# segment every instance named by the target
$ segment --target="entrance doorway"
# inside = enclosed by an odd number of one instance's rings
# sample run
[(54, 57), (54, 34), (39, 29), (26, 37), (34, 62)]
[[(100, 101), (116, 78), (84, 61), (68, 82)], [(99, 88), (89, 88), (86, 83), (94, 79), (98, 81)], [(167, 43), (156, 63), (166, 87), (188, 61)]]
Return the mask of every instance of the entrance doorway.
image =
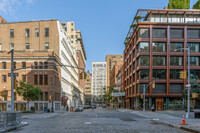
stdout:
[(163, 98), (156, 98), (156, 110), (163, 110)]

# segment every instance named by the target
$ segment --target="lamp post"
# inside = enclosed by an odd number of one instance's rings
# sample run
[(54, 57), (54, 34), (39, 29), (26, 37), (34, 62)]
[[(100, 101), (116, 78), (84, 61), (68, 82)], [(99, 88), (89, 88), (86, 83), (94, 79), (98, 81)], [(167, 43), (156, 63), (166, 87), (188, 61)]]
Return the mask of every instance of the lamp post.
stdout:
[(179, 49), (187, 50), (188, 52), (188, 86), (187, 84), (188, 92), (188, 97), (187, 95), (188, 99), (187, 104), (187, 109), (186, 118), (189, 118), (190, 108), (190, 88), (191, 90), (190, 81), (190, 48), (189, 47), (187, 48), (180, 48), (173, 50), (176, 51)]

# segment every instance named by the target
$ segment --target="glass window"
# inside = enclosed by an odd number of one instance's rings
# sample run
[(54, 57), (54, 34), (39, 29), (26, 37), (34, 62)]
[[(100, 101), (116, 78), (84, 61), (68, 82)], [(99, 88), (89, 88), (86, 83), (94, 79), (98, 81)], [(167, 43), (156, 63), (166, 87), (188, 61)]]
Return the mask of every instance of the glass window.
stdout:
[(49, 37), (49, 28), (45, 28), (45, 37)]
[(46, 50), (49, 49), (49, 42), (45, 42), (45, 48)]
[(28, 43), (26, 43), (26, 49), (30, 49), (30, 44)]
[(145, 85), (146, 89), (145, 90), (146, 93), (149, 93), (149, 87), (146, 86), (149, 84), (142, 84), (138, 84), (138, 93), (143, 93), (144, 87), (144, 85)]
[(73, 39), (73, 35), (71, 35), (72, 40)]
[(183, 38), (183, 29), (170, 29), (170, 38)]
[(26, 62), (22, 62), (22, 68), (26, 67)]
[(38, 67), (38, 62), (34, 62), (34, 66), (36, 66), (35, 69), (38, 69), (37, 65)]
[(199, 79), (200, 77), (200, 70), (191, 70), (190, 73), (190, 79)]
[(5, 82), (7, 82), (7, 78), (6, 75), (2, 75), (2, 80), (3, 84)]
[(11, 43), (10, 46), (10, 50), (14, 49), (14, 43)]
[(11, 29), (10, 32), (10, 38), (14, 38), (14, 29)]
[(175, 66), (182, 66), (183, 64), (183, 57), (177, 56), (170, 56), (170, 65)]
[(26, 37), (30, 37), (29, 30), (30, 29), (25, 29), (25, 35)]
[(170, 79), (180, 79), (180, 72), (184, 70), (175, 70), (171, 69), (170, 72)]
[(200, 21), (200, 15), (198, 14), (187, 14), (186, 17), (186, 23), (199, 23)]
[(164, 56), (153, 56), (153, 65), (158, 66), (162, 66), (166, 65), (166, 57)]
[(191, 48), (190, 49), (190, 52), (200, 52), (200, 50), (199, 43), (187, 43), (187, 47)]
[(25, 82), (26, 82), (26, 75), (22, 75), (22, 81)]
[(138, 75), (139, 79), (149, 79), (149, 70), (147, 70), (143, 69), (145, 70), (140, 70), (138, 71)]
[(152, 88), (152, 92), (155, 93), (165, 93), (166, 91), (166, 84), (160, 84), (156, 83), (155, 86), (155, 88)]
[(44, 85), (48, 85), (48, 75), (44, 75)]
[(197, 39), (200, 38), (200, 30), (198, 29), (188, 29), (187, 32), (187, 38), (193, 39)]
[(39, 75), (39, 85), (43, 85), (43, 75)]
[(48, 62), (46, 60), (44, 63), (44, 66), (45, 64), (44, 69), (48, 69)]
[(166, 79), (166, 70), (160, 70), (157, 69), (153, 70), (153, 79)]
[(167, 15), (163, 14), (152, 14), (151, 21), (152, 22), (167, 22)]
[(149, 43), (147, 42), (140, 42), (138, 46), (138, 52), (148, 52), (149, 50)]
[(199, 66), (199, 57), (195, 56), (191, 56), (190, 59), (190, 65), (193, 66)]
[(182, 52), (183, 50), (182, 51), (183, 45), (183, 43), (176, 42), (178, 43), (174, 42), (172, 43), (170, 43), (170, 51), (173, 52)]
[(34, 75), (34, 84), (37, 85), (38, 85), (38, 75)]
[(35, 37), (39, 37), (39, 28), (36, 28), (35, 31)]
[(137, 35), (141, 38), (148, 38), (149, 36), (149, 29), (139, 29), (139, 34)]
[(6, 69), (6, 62), (2, 62), (2, 69)]
[(166, 38), (166, 29), (153, 29), (153, 38)]
[(43, 62), (39, 62), (39, 69), (43, 69)]
[(166, 43), (158, 42), (153, 42), (152, 47), (153, 45), (153, 52), (165, 52), (166, 50)]
[(170, 93), (182, 93), (183, 85), (184, 84), (170, 84)]
[(138, 66), (141, 66), (139, 65), (144, 66), (149, 65), (149, 56), (140, 56), (138, 59)]
[(182, 15), (178, 14), (170, 14), (168, 19), (169, 21), (169, 23), (184, 23), (184, 15), (180, 14)]

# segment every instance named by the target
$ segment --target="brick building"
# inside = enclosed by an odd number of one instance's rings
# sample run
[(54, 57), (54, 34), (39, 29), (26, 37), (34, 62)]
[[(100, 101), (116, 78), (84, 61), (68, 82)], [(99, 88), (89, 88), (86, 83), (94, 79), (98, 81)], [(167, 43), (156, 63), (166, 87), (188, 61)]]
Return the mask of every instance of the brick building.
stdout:
[[(185, 108), (186, 103), (186, 99), (182, 98), (182, 93), (187, 83), (187, 79), (180, 79), (179, 75), (180, 71), (187, 71), (187, 52), (186, 48), (190, 47), (191, 65), (191, 79), (195, 79), (199, 83), (200, 73), (200, 68), (199, 64), (200, 54), (199, 44), (200, 40), (200, 10), (175, 10), (161, 9), (155, 10), (139, 9), (137, 12), (133, 22), (127, 36), (125, 41), (124, 60), (123, 84), (123, 88), (126, 93), (125, 103), (127, 108), (131, 108), (133, 107), (139, 109), (143, 107), (142, 98), (143, 89), (143, 85), (147, 85), (155, 80), (156, 85), (154, 89), (150, 85), (146, 91), (146, 107), (150, 108), (154, 104), (157, 110), (170, 109), (181, 109)], [(195, 83), (193, 80), (191, 83)]]

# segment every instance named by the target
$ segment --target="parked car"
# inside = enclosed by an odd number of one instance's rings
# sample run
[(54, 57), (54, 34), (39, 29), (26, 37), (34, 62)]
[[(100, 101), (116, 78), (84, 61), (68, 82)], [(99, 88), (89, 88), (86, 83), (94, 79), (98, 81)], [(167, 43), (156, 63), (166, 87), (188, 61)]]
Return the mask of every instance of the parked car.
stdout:
[(93, 107), (96, 108), (96, 104), (92, 104)]
[(84, 109), (90, 109), (90, 105), (86, 105), (85, 104)]
[(104, 105), (101, 107), (106, 108), (106, 104), (102, 104)]
[(77, 105), (79, 106), (75, 107), (74, 111), (76, 112), (83, 111), (83, 106), (81, 105)]

